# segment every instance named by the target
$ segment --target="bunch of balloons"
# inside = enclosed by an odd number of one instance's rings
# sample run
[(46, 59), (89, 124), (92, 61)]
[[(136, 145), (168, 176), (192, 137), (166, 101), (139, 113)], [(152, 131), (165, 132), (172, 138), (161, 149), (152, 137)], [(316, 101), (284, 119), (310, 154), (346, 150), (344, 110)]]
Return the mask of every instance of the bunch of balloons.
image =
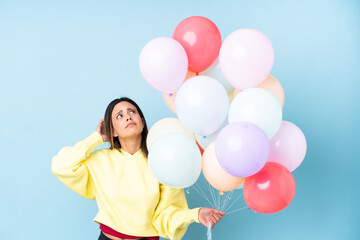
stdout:
[(179, 117), (163, 119), (158, 122), (150, 129), (147, 141), (149, 150), (149, 167), (160, 182), (169, 186), (182, 188), (191, 186), (196, 182), (202, 170), (207, 181), (221, 193), (233, 190), (243, 183), (244, 199), (249, 208), (260, 213), (274, 213), (280, 211), (289, 205), (295, 194), (295, 182), (291, 173), (299, 166), (305, 157), (307, 146), (305, 136), (295, 124), (282, 120), (282, 108), (284, 104), (284, 91), (279, 81), (270, 74), (274, 60), (274, 52), (271, 42), (264, 34), (254, 29), (240, 29), (233, 32), (223, 41), (219, 30), (211, 20), (200, 16), (192, 16), (179, 23), (174, 32), (172, 38), (162, 37), (154, 39), (145, 45), (139, 57), (140, 70), (145, 80), (154, 88), (162, 93), (165, 103)]

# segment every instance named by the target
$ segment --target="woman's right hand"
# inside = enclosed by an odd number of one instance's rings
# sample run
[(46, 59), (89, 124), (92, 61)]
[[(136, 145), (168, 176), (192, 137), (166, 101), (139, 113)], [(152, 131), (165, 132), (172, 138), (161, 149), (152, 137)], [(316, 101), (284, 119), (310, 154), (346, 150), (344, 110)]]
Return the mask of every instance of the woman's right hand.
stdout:
[(104, 133), (105, 123), (104, 124), (104, 119), (101, 119), (97, 127), (96, 131), (102, 136), (103, 142), (107, 142), (109, 141), (107, 137)]
[(215, 209), (213, 208), (201, 207), (203, 208), (200, 208), (198, 216), (199, 222), (206, 227), (208, 227), (210, 223), (212, 229), (214, 226), (217, 222), (221, 220), (226, 213)]

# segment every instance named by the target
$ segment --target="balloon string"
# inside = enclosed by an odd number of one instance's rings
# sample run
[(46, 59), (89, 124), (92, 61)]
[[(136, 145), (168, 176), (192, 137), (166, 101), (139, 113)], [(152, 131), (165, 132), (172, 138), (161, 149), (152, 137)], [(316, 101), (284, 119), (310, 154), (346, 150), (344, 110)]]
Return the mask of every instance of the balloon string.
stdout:
[(219, 209), (218, 201), (217, 200), (217, 196), (215, 191), (213, 187), (209, 184), (211, 190), (213, 195), (214, 195), (214, 202), (216, 205), (216, 209)]
[(238, 201), (243, 194), (240, 194), (233, 202), (225, 211), (226, 213), (229, 209), (230, 211), (230, 209), (234, 204), (234, 203)]
[(235, 212), (243, 210), (249, 207), (242, 207), (244, 208), (237, 209), (232, 211), (226, 214), (228, 215)]
[[(195, 190), (201, 195), (202, 193), (203, 199), (204, 197), (209, 204), (210, 202), (211, 207), (214, 207), (213, 203), (211, 202), (207, 196), (203, 191), (200, 186), (196, 184), (198, 186), (199, 190), (197, 188), (196, 189), (194, 184), (194, 186)], [(200, 189), (201, 192), (199, 192)]]
[(206, 181), (208, 188), (209, 192), (211, 196), (216, 209), (220, 210), (219, 207), (220, 207), (217, 200), (218, 200), (218, 196), (213, 187), (207, 182)]
[(224, 204), (225, 206), (226, 201), (228, 198), (227, 199), (227, 194), (226, 191), (223, 195), (223, 197), (224, 199), (220, 209), (222, 211), (224, 208)]
[(206, 196), (206, 195), (200, 186), (200, 184), (199, 186), (197, 182), (196, 185), (204, 196)]
[(217, 196), (215, 192), (213, 187), (209, 184), (211, 191), (214, 197), (214, 202), (216, 206), (216, 210), (217, 209), (219, 208), (217, 200)]
[(215, 206), (218, 207), (216, 206), (215, 197), (213, 193), (212, 188), (208, 182), (206, 182), (209, 190), (209, 192), (212, 198), (212, 200)]
[(202, 194), (193, 184), (193, 188), (205, 199), (209, 202), (212, 207), (214, 207), (212, 203), (210, 201), (206, 196), (207, 195)]
[[(208, 193), (207, 195), (198, 183), (197, 181), (192, 187), (212, 206), (210, 207), (212, 207), (225, 212), (228, 214), (236, 212), (247, 208), (248, 207), (244, 207), (239, 209), (232, 210), (231, 212), (228, 212), (234, 205), (243, 195), (243, 193), (239, 194), (235, 199), (236, 193), (236, 191), (226, 192), (224, 193), (223, 198), (206, 180), (205, 182), (208, 187)], [(209, 199), (208, 194), (210, 194), (212, 201)]]
[(228, 193), (223, 194), (225, 195), (225, 200), (221, 208), (221, 209), (225, 209), (226, 206), (229, 201), (230, 200), (233, 193), (233, 191), (231, 191), (231, 192), (227, 194)]
[(207, 240), (212, 240), (211, 225), (210, 221), (207, 229)]
[(235, 191), (231, 191), (227, 198), (227, 200), (225, 206), (224, 205), (223, 209), (226, 209), (229, 203), (230, 205), (231, 201), (231, 200), (233, 196)]
[(211, 203), (206, 196), (207, 195), (205, 195), (194, 186), (196, 185), (191, 186), (205, 199), (211, 204)]

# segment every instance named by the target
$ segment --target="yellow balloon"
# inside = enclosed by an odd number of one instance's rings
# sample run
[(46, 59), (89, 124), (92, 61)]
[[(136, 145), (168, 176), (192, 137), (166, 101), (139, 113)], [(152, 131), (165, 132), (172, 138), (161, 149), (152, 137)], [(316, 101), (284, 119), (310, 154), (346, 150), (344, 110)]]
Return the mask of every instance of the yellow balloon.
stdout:
[[(277, 98), (283, 108), (284, 103), (284, 99), (285, 97), (283, 88), (281, 84), (276, 78), (271, 75), (268, 75), (265, 79), (265, 80), (260, 83), (260, 84), (255, 87), (257, 88), (261, 88), (266, 90), (270, 92), (275, 95), (276, 99)], [(234, 97), (242, 91), (242, 90), (235, 89), (234, 92)]]
[[(176, 91), (175, 93), (169, 94), (162, 94), (165, 103), (169, 108), (170, 110), (176, 114), (175, 103)], [(188, 71), (186, 76), (184, 82), (190, 78), (197, 76), (198, 75), (194, 72)], [(200, 72), (199, 75), (202, 75)]]
[(195, 141), (196, 141), (195, 134), (193, 133), (184, 126), (179, 119), (175, 118), (167, 118), (160, 120), (153, 125), (150, 129), (148, 133), (147, 140), (147, 147), (149, 151), (151, 147), (151, 146), (155, 140), (162, 136), (169, 133), (178, 133), (183, 134), (189, 137)]
[(240, 185), (244, 180), (244, 178), (235, 177), (226, 172), (220, 165), (217, 160), (215, 152), (215, 142), (212, 142), (205, 150), (202, 157), (202, 170), (205, 177), (210, 184), (221, 193), (226, 191), (230, 191), (234, 189)]
[(229, 103), (231, 103), (234, 97), (234, 93), (235, 89), (233, 89), (227, 92), (229, 100)]

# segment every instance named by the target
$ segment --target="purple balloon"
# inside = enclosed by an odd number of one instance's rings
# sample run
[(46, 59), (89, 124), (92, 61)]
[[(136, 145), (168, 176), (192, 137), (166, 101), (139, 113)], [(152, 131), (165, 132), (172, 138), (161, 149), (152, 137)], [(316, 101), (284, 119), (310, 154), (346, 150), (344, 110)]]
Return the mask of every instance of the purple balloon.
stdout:
[(260, 171), (264, 166), (269, 156), (270, 148), (270, 143), (265, 133), (260, 128), (253, 124), (248, 122), (235, 122), (226, 126), (219, 134), (216, 140), (215, 147), (216, 156), (219, 163), (226, 172), (236, 177), (248, 177)]

